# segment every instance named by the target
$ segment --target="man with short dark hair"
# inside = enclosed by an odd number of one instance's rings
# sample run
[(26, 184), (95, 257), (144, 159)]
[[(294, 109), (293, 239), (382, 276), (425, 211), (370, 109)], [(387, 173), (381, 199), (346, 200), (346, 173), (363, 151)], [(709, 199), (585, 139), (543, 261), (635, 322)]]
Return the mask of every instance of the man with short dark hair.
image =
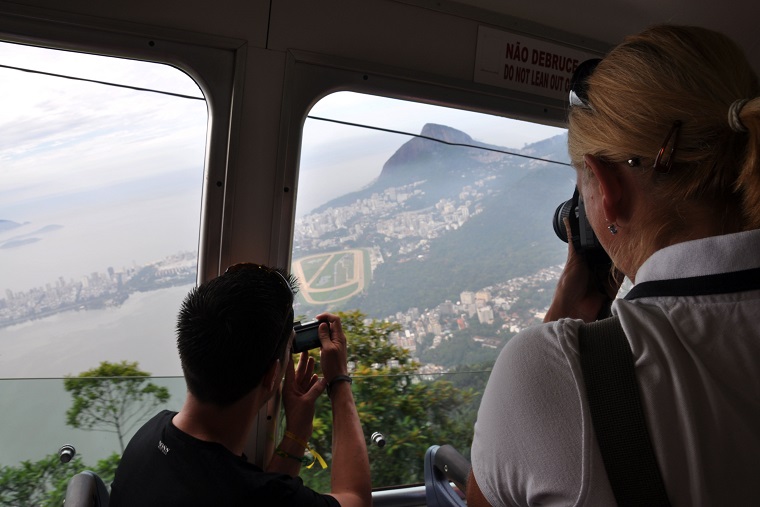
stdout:
[[(371, 504), (369, 465), (366, 446), (347, 375), (346, 340), (339, 317), (326, 313), (319, 315), (320, 360), (323, 379), (314, 374), (315, 361), (303, 352), (295, 369), (290, 351), (293, 337), (293, 300), (296, 282), (282, 271), (250, 263), (232, 265), (226, 273), (191, 290), (181, 306), (177, 326), (177, 344), (188, 390), (185, 402), (180, 412), (163, 411), (148, 422), (135, 434), (125, 451), (113, 482), (111, 503), (112, 507), (144, 505), (235, 505), (362, 506)], [(316, 399), (328, 387), (333, 410), (333, 456), (330, 494), (322, 495), (304, 486), (298, 475), (305, 450), (304, 445), (311, 436)], [(284, 369), (282, 396), (286, 419), (286, 434), (265, 470), (247, 462), (243, 449), (260, 410), (280, 387)]]

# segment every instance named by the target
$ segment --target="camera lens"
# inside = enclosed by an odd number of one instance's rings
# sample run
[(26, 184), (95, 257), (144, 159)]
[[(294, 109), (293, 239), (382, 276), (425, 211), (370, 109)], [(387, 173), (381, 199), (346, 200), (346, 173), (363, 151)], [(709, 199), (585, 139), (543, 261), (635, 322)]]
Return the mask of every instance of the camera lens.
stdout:
[(564, 222), (564, 217), (569, 217), (573, 207), (573, 199), (571, 199), (559, 205), (554, 214), (553, 223), (555, 234), (563, 241), (567, 243), (568, 242), (567, 231)]

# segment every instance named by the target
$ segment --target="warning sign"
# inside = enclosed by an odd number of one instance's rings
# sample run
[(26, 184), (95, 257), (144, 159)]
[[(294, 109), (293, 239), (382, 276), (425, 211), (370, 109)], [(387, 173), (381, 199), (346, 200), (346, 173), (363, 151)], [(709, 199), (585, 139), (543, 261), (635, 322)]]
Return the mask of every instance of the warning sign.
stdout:
[(572, 74), (579, 64), (587, 59), (600, 56), (584, 51), (571, 49), (561, 45), (480, 26), (478, 33), (474, 78), (475, 82), (507, 88), (566, 101), (569, 91)]

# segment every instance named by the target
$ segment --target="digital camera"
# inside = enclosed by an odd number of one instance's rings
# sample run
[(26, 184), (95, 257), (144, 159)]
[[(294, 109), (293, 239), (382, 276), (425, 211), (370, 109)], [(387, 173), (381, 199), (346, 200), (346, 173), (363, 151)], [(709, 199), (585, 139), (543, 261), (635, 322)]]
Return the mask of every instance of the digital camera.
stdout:
[(590, 265), (599, 266), (612, 264), (611, 260), (599, 241), (587, 219), (582, 197), (576, 187), (571, 199), (559, 205), (554, 214), (553, 225), (556, 235), (564, 242), (568, 243), (567, 231), (563, 219), (567, 216), (570, 224), (571, 240), (576, 252), (584, 257)]
[(315, 348), (319, 348), (321, 344), (318, 334), (318, 328), (321, 323), (326, 321), (311, 320), (303, 323), (299, 321), (294, 323), (295, 338), (294, 340), (292, 352), (294, 353), (298, 353), (310, 350)]

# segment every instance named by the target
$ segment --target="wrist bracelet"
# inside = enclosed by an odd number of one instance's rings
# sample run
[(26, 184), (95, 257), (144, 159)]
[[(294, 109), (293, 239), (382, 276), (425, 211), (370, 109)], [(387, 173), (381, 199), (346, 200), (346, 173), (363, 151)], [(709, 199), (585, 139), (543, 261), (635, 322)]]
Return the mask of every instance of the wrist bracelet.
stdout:
[[(307, 451), (313, 456), (312, 461), (304, 457), (305, 461), (299, 458), (295, 458), (307, 465), (308, 470), (312, 468), (315, 462), (319, 461), (320, 465), (323, 469), (328, 468), (325, 461), (319, 453), (308, 445), (308, 443), (301, 440), (296, 437), (293, 433), (289, 431), (285, 431), (284, 436), (285, 437), (290, 439), (301, 445)], [(291, 457), (289, 454), (287, 457)], [(283, 453), (288, 454), (283, 451)]]
[(276, 455), (298, 461), (303, 464), (309, 464), (314, 462), (310, 459), (305, 457), (299, 457), (291, 454), (283, 450), (278, 446), (274, 451)]
[(344, 381), (350, 383), (348, 384), (352, 384), (353, 381), (352, 378), (346, 375), (338, 375), (333, 378), (327, 385), (327, 389), (328, 397), (331, 393), (331, 391), (334, 384)]

